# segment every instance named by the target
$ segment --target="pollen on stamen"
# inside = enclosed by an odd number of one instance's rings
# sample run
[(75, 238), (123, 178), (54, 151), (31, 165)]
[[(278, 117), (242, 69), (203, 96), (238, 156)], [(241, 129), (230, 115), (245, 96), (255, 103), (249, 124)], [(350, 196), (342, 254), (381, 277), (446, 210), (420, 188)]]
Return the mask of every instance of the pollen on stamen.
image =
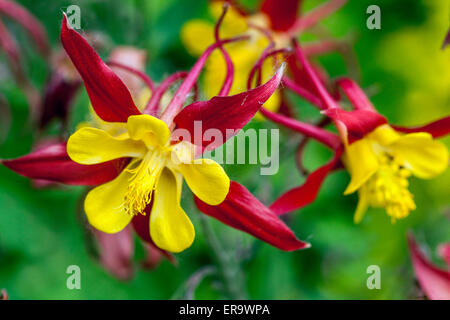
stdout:
[(135, 167), (127, 170), (132, 174), (132, 176), (129, 181), (128, 189), (124, 201), (124, 208), (126, 213), (133, 215), (144, 214), (146, 206), (151, 202), (153, 192), (157, 183), (157, 181), (164, 166), (164, 160), (159, 152), (149, 152)]
[(395, 162), (393, 158), (384, 155), (380, 157), (380, 168), (368, 182), (369, 194), (369, 202), (371, 206), (385, 208), (386, 212), (391, 217), (392, 222), (407, 217), (412, 210), (416, 209), (412, 194), (408, 188), (409, 185), (408, 178), (411, 174), (411, 172)]

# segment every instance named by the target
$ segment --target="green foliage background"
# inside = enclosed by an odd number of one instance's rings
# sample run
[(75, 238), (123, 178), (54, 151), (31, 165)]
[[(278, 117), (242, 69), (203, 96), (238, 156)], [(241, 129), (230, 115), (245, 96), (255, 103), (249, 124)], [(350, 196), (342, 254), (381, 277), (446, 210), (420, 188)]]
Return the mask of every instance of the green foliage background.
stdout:
[[(287, 217), (287, 222), (299, 237), (312, 243), (311, 249), (291, 253), (283, 252), (212, 220), (213, 227), (227, 253), (234, 254), (237, 248), (249, 248), (249, 256), (242, 260), (232, 259), (232, 265), (242, 264), (248, 297), (255, 299), (398, 299), (417, 298), (418, 294), (406, 245), (406, 231), (412, 229), (435, 262), (440, 263), (434, 250), (438, 244), (450, 240), (449, 172), (432, 181), (411, 181), (418, 208), (406, 219), (393, 224), (382, 210), (370, 210), (361, 225), (353, 225), (352, 217), (358, 197), (342, 195), (349, 178), (343, 170), (328, 177), (315, 203)], [(183, 286), (193, 273), (216, 262), (207, 244), (189, 193), (183, 195), (183, 206), (192, 218), (197, 231), (197, 237), (192, 247), (177, 256), (178, 267), (164, 260), (158, 268), (150, 272), (137, 269), (135, 278), (127, 282), (116, 280), (101, 268), (90, 252), (83, 225), (85, 220), (76, 213), (83, 187), (64, 187), (49, 189), (35, 189), (28, 180), (0, 166), (0, 288), (6, 288), (11, 299), (169, 299), (177, 292), (183, 297)], [(363, 86), (373, 93), (372, 100), (379, 110), (395, 124), (419, 124), (450, 113), (448, 90), (446, 104), (411, 106), (404, 103), (404, 96), (417, 89), (401, 71), (386, 67), (408, 58), (412, 63), (404, 68), (431, 70), (434, 62), (428, 55), (414, 56), (408, 41), (385, 42), (394, 34), (424, 29), (436, 6), (429, 5), (441, 1), (399, 0), (350, 0), (348, 5), (323, 23), (337, 37), (344, 37), (350, 33), (356, 39), (355, 50), (360, 64)], [(77, 4), (81, 9), (83, 31), (99, 31), (105, 36), (109, 44), (101, 54), (105, 56), (114, 45), (133, 45), (147, 50), (149, 57), (147, 72), (157, 81), (177, 70), (188, 70), (195, 60), (184, 49), (179, 38), (179, 31), (184, 22), (199, 16), (209, 20), (206, 0), (90, 1), (43, 1), (21, 0), (21, 4), (28, 8), (45, 26), (53, 46), (59, 46), (59, 33), (62, 13), (70, 4)], [(230, 178), (238, 180), (267, 203), (290, 187), (300, 184), (304, 179), (295, 168), (294, 160), (295, 146), (300, 137), (282, 130), (280, 171), (274, 176), (259, 176), (259, 166), (225, 166)], [(0, 73), (0, 91), (8, 100), (12, 109), (12, 127), (6, 141), (0, 147), (0, 158), (13, 158), (30, 152), (35, 136), (27, 122), (28, 107), (24, 95), (6, 75)], [(26, 61), (26, 70), (35, 85), (42, 88), (48, 75), (44, 62), (38, 57), (23, 31), (11, 22), (8, 26), (18, 38)], [(208, 277), (196, 289), (196, 299), (225, 299), (215, 277)], [(306, 153), (306, 164), (310, 170), (324, 163), (330, 156), (327, 150), (312, 142)], [(347, 72), (339, 54), (329, 54), (319, 59), (333, 78)], [(377, 3), (382, 9), (382, 30), (366, 29), (366, 7)], [(82, 290), (66, 289), (66, 267), (73, 264), (81, 266)], [(86, 117), (88, 101), (86, 93), (82, 89), (71, 118), (71, 130)], [(379, 264), (382, 275), (382, 290), (369, 290), (366, 286), (366, 267)], [(427, 46), (438, 55), (446, 29), (426, 34)], [(305, 119), (312, 119), (315, 113), (308, 105), (296, 98), (297, 112)], [(449, 8), (432, 14), (448, 23)], [(253, 121), (249, 126), (274, 128), (272, 124)], [(142, 258), (144, 252), (137, 241), (136, 261)], [(306, 9), (313, 7), (322, 1), (305, 0)], [(251, 8), (257, 1), (244, 1)], [(48, 133), (56, 132), (56, 124)]]

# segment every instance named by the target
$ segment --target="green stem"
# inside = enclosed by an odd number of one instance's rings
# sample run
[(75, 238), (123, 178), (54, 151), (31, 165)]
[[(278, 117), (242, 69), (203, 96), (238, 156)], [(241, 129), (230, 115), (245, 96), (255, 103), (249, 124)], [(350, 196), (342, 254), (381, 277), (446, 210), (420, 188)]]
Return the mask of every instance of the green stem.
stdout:
[(233, 256), (226, 252), (218, 240), (206, 216), (199, 215), (201, 225), (207, 242), (211, 248), (215, 259), (217, 262), (219, 272), (223, 278), (224, 285), (227, 293), (231, 299), (242, 300), (247, 299), (247, 296), (245, 286), (244, 275), (241, 268), (240, 262), (235, 255)]

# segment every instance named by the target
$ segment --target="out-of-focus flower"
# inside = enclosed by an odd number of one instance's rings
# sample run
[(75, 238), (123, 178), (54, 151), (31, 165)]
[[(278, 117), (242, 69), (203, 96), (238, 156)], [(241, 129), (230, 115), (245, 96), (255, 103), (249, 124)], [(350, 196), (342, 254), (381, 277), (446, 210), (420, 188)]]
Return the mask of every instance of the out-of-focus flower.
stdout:
[[(24, 92), (27, 98), (32, 116), (36, 118), (40, 97), (38, 92), (31, 83), (24, 72), (19, 48), (14, 38), (9, 32), (0, 19), (0, 47), (5, 53), (13, 76), (16, 82)], [(35, 44), (39, 52), (46, 60), (49, 58), (50, 50), (46, 33), (39, 21), (22, 6), (13, 1), (7, 0), (0, 0), (0, 18), (6, 17), (19, 24), (28, 33)]]
[(39, 129), (43, 129), (54, 119), (59, 119), (62, 124), (62, 133), (66, 128), (69, 114), (69, 110), (75, 96), (81, 84), (81, 80), (76, 72), (76, 70), (64, 51), (55, 51), (54, 56), (52, 56), (50, 68), (51, 68), (51, 74), (45, 86), (38, 112), (39, 116), (37, 125)]
[(7, 291), (4, 289), (2, 289), (0, 293), (0, 300), (7, 300), (9, 299)]
[(408, 189), (408, 178), (411, 174), (423, 179), (430, 179), (442, 173), (448, 166), (448, 150), (444, 144), (433, 139), (450, 133), (449, 117), (437, 121), (431, 124), (416, 128), (408, 128), (396, 127), (395, 131), (383, 116), (377, 112), (364, 93), (355, 82), (348, 78), (343, 78), (337, 81), (337, 85), (344, 91), (355, 110), (349, 111), (344, 110), (327, 91), (300, 48), (296, 44), (296, 54), (317, 94), (321, 102), (318, 107), (333, 121), (339, 132), (340, 142), (336, 144), (336, 136), (321, 128), (263, 110), (261, 112), (270, 119), (315, 139), (335, 150), (335, 155), (329, 163), (309, 175), (304, 185), (293, 189), (284, 194), (272, 204), (271, 209), (280, 214), (297, 209), (313, 201), (326, 175), (342, 161), (352, 178), (344, 194), (348, 194), (358, 191), (359, 201), (354, 218), (355, 222), (360, 222), (368, 206), (384, 208), (393, 221), (407, 216), (415, 207), (413, 196)]
[[(136, 267), (133, 262), (135, 250), (134, 241), (134, 229), (130, 226), (128, 226), (118, 233), (112, 234), (105, 233), (94, 228), (90, 228), (94, 237), (97, 249), (99, 262), (105, 269), (118, 279), (125, 280), (129, 280), (134, 274)], [(145, 253), (144, 259), (140, 263), (140, 267), (146, 270), (154, 269), (164, 257), (174, 264), (176, 263), (175, 258), (170, 254), (152, 245), (142, 241)]]
[(24, 62), (21, 57), (19, 48), (13, 36), (8, 31), (0, 19), (0, 48), (4, 50), (10, 67), (17, 84), (23, 91), (27, 97), (31, 119), (35, 122), (38, 129), (44, 129), (54, 118), (59, 119), (62, 123), (61, 132), (65, 131), (69, 108), (77, 91), (81, 84), (79, 76), (64, 51), (57, 49), (52, 51), (48, 43), (47, 36), (45, 30), (38, 20), (29, 12), (25, 8), (13, 1), (5, 0), (0, 0), (0, 17), (5, 16), (20, 24), (27, 32), (35, 44), (39, 52), (48, 64), (50, 71), (50, 77), (42, 90), (37, 90), (28, 79), (24, 70)]
[[(197, 101), (183, 108), (184, 104), (195, 84), (208, 56), (216, 49), (229, 42), (246, 39), (241, 37), (219, 41), (208, 47), (188, 74), (168, 105), (162, 110), (157, 99), (161, 99), (160, 87), (156, 88), (143, 114), (136, 107), (127, 88), (120, 79), (100, 58), (97, 54), (81, 36), (67, 25), (65, 16), (62, 25), (61, 38), (64, 47), (81, 76), (96, 114), (104, 121), (117, 128), (120, 134), (114, 136), (101, 129), (84, 127), (80, 129), (69, 139), (66, 152), (64, 144), (55, 146), (56, 150), (47, 149), (47, 153), (42, 151), (14, 160), (3, 161), (4, 165), (25, 176), (34, 178), (46, 176), (52, 180), (73, 184), (100, 185), (89, 192), (85, 201), (85, 210), (89, 221), (95, 228), (108, 233), (116, 233), (122, 230), (131, 222), (140, 237), (166, 251), (179, 252), (190, 246), (194, 238), (194, 230), (191, 222), (180, 206), (181, 182), (183, 177), (194, 194), (206, 204), (214, 207), (227, 200), (233, 202), (245, 201), (247, 208), (253, 206), (252, 210), (218, 219), (233, 227), (243, 230), (283, 250), (293, 250), (305, 248), (308, 244), (298, 240), (292, 232), (275, 214), (260, 203), (242, 186), (235, 182), (231, 182), (219, 164), (209, 159), (194, 159), (196, 149), (200, 151), (211, 149), (210, 141), (199, 141), (194, 122), (202, 122), (201, 135), (209, 129), (219, 130), (228, 140), (231, 135), (225, 133), (227, 129), (233, 129), (235, 134), (254, 116), (264, 102), (273, 94), (281, 80), (282, 70), (278, 71), (266, 84), (234, 96), (228, 96), (229, 87), (219, 96), (207, 101)], [(67, 166), (63, 173), (59, 165), (48, 166), (55, 158), (55, 154), (61, 155), (62, 164)], [(173, 128), (182, 129), (189, 135), (175, 136)]]
[[(134, 100), (137, 100), (142, 93), (143, 88), (142, 79), (137, 75), (129, 70), (137, 70), (140, 72), (145, 72), (145, 62), (147, 58), (147, 55), (145, 51), (129, 46), (122, 46), (114, 49), (109, 57), (108, 62), (117, 75), (127, 86)], [(149, 89), (153, 90), (153, 87)]]
[(50, 48), (45, 30), (32, 14), (31, 14), (23, 7), (17, 3), (13, 1), (7, 0), (0, 0), (0, 14), (9, 18), (15, 21), (21, 25), (27, 32), (33, 40), (37, 47), (39, 51), (44, 57), (48, 57), (50, 53)]
[[(331, 0), (324, 5), (302, 15), (298, 14), (302, 1), (298, 0), (285, 0), (281, 2), (273, 0), (262, 0), (257, 13), (251, 13), (239, 6), (233, 1), (210, 1), (209, 9), (212, 16), (218, 18), (225, 2), (230, 4), (229, 14), (225, 18), (219, 31), (215, 30), (214, 25), (200, 19), (193, 19), (184, 25), (181, 32), (182, 41), (191, 54), (197, 56), (201, 54), (207, 46), (215, 41), (215, 36), (218, 32), (225, 37), (229, 37), (246, 34), (251, 37), (250, 41), (239, 43), (233, 43), (226, 46), (227, 50), (234, 65), (236, 73), (232, 86), (231, 94), (242, 92), (247, 88), (248, 77), (259, 57), (270, 50), (281, 51), (290, 46), (290, 39), (305, 30), (315, 25), (321, 20), (336, 11), (345, 4), (347, 0)], [(205, 91), (209, 97), (216, 95), (227, 69), (219, 52), (212, 54), (207, 64), (205, 79)], [(264, 81), (269, 79), (274, 69), (274, 64), (272, 60), (266, 59), (262, 65), (258, 77)], [(265, 104), (266, 109), (276, 111), (280, 108), (282, 101), (281, 92), (277, 91)], [(311, 54), (317, 54), (335, 49), (337, 42), (326, 42), (313, 46)], [(275, 60), (278, 55), (274, 54)]]
[(358, 189), (359, 201), (355, 217), (355, 222), (360, 222), (368, 206), (385, 208), (387, 213), (394, 221), (408, 216), (410, 211), (416, 208), (412, 195), (408, 189), (408, 178), (412, 175), (424, 179), (434, 178), (446, 170), (448, 166), (448, 151), (444, 144), (433, 139), (431, 133), (421, 132), (406, 134), (401, 134), (386, 124), (378, 127), (361, 139), (347, 146), (344, 161), (351, 175), (351, 181), (344, 194), (350, 194)]
[[(421, 288), (429, 299), (434, 300), (450, 300), (450, 273), (449, 269), (445, 270), (437, 267), (428, 260), (420, 250), (411, 233), (408, 237), (409, 248), (414, 271)], [(449, 247), (449, 244), (445, 244), (441, 246)], [(448, 260), (446, 260), (446, 261), (448, 265)]]
[(102, 266), (116, 277), (123, 280), (129, 279), (133, 274), (133, 267), (132, 260), (134, 252), (134, 241), (131, 228), (128, 227), (115, 234), (109, 234), (93, 229), (93, 232), (98, 244), (99, 259)]

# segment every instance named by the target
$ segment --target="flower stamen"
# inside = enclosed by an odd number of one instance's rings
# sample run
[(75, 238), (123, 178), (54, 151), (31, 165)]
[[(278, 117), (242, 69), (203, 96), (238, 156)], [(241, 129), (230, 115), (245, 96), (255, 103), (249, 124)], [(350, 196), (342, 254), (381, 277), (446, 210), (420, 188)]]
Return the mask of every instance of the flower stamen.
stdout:
[(144, 158), (140, 159), (130, 166), (128, 170), (132, 175), (124, 201), (124, 207), (126, 212), (131, 215), (145, 214), (144, 210), (151, 201), (153, 191), (156, 185), (163, 168), (164, 168), (166, 161), (162, 150), (155, 149), (148, 152)]
[(374, 207), (380, 207), (385, 208), (387, 213), (391, 218), (393, 223), (397, 219), (401, 219), (407, 217), (411, 211), (416, 209), (412, 194), (408, 189), (409, 184), (408, 179), (411, 174), (409, 170), (398, 164), (393, 157), (388, 154), (383, 154), (379, 157), (380, 165), (379, 170), (367, 181), (368, 198), (369, 204)]

